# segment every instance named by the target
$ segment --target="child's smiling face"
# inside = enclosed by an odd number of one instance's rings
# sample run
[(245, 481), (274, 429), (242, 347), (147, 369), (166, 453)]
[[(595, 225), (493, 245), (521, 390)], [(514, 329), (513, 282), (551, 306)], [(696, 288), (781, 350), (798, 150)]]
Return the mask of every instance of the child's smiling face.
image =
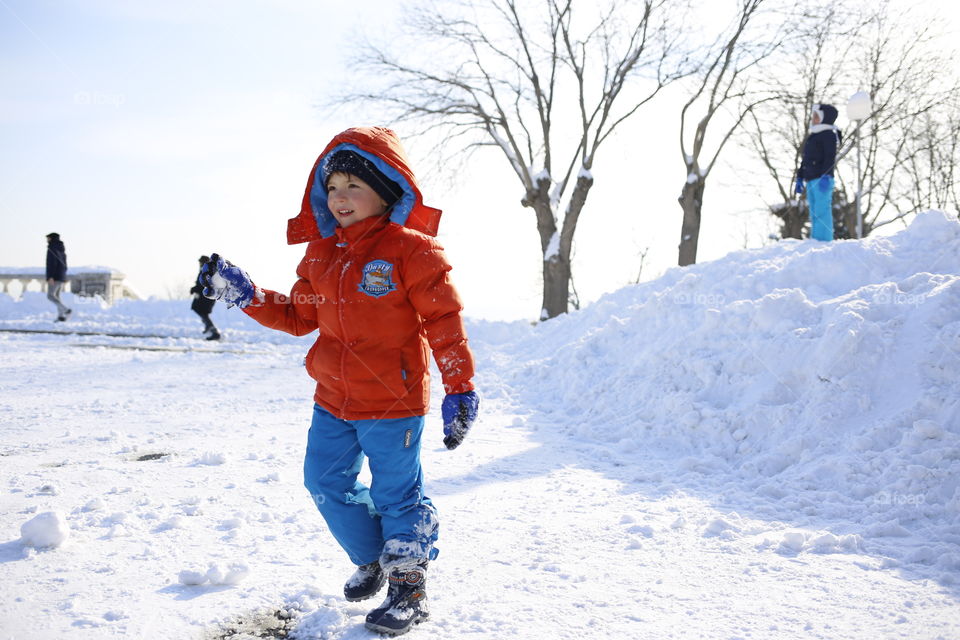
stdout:
[(381, 215), (386, 212), (387, 204), (366, 182), (355, 176), (345, 173), (337, 172), (330, 175), (327, 181), (327, 201), (328, 207), (340, 225), (345, 228), (361, 220), (371, 217)]

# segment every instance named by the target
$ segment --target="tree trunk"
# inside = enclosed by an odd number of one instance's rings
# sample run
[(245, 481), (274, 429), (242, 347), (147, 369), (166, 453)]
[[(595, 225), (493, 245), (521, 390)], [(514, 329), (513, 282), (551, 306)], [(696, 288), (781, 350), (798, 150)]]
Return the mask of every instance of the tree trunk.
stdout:
[(568, 312), (570, 272), (569, 259), (564, 259), (557, 253), (543, 261), (543, 299), (540, 320), (546, 320)]
[(571, 263), (572, 243), (580, 213), (594, 180), (587, 173), (578, 176), (563, 222), (562, 231), (558, 230), (549, 192), (550, 182), (549, 178), (541, 178), (537, 184), (537, 188), (528, 192), (521, 203), (535, 210), (543, 257), (542, 277), (543, 281), (543, 290), (541, 320), (546, 320), (568, 312), (570, 297)]
[(781, 239), (802, 239), (805, 225), (808, 218), (803, 202), (799, 200), (796, 200), (784, 203), (777, 208), (772, 208), (771, 213), (781, 220), (780, 235)]
[[(679, 200), (683, 213), (683, 218), (678, 262), (679, 266), (686, 266), (696, 263), (697, 252), (701, 218), (701, 209), (705, 184), (702, 176), (694, 181), (685, 183)], [(695, 170), (689, 171), (688, 175), (698, 175)]]
[[(855, 201), (846, 201), (844, 194), (835, 191), (834, 196), (833, 210), (834, 226), (834, 235), (835, 239), (851, 239), (857, 237), (857, 218), (856, 205)], [(870, 233), (871, 227), (867, 220), (864, 220), (862, 226), (863, 238), (867, 237)]]
[(542, 272), (543, 292), (540, 320), (544, 320), (566, 312), (569, 289), (569, 263), (562, 260), (560, 249), (558, 232), (549, 194), (550, 179), (544, 175), (536, 182), (535, 187), (527, 192), (521, 202), (522, 206), (533, 208), (536, 216), (538, 233), (540, 237), (543, 260)]

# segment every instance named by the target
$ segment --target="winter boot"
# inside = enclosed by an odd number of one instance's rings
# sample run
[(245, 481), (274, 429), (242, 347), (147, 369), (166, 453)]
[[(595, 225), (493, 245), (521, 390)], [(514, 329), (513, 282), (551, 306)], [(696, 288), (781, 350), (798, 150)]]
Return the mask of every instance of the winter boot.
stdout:
[(344, 596), (347, 601), (358, 601), (367, 599), (379, 592), (386, 580), (386, 576), (377, 560), (365, 565), (359, 566), (352, 576), (348, 579), (344, 586)]
[(428, 605), (425, 590), (425, 572), (428, 565), (425, 561), (406, 568), (396, 568), (390, 572), (388, 593), (384, 602), (366, 616), (366, 628), (376, 632), (395, 636), (405, 633), (413, 627), (429, 617)]

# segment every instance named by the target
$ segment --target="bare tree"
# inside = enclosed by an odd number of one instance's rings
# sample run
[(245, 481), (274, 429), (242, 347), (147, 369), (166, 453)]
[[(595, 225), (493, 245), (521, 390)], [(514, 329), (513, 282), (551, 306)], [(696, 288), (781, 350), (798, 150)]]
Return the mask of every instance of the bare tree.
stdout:
[[(781, 221), (780, 237), (800, 239), (809, 235), (809, 219), (803, 198), (793, 192), (813, 104), (823, 101), (828, 97), (846, 92), (846, 62), (854, 55), (856, 44), (855, 36), (866, 20), (862, 15), (842, 4), (831, 3), (809, 4), (804, 5), (790, 17), (793, 36), (786, 41), (780, 53), (779, 72), (760, 79), (769, 94), (776, 97), (751, 112), (738, 139), (743, 148), (759, 159), (766, 174), (776, 186), (777, 198), (768, 205), (769, 211)], [(841, 184), (834, 195), (835, 209), (844, 209), (845, 197)], [(843, 237), (843, 230), (835, 228), (836, 237)]]
[(956, 213), (960, 212), (960, 136), (960, 90), (955, 90), (952, 96), (931, 113), (926, 114), (921, 121), (911, 145), (911, 152), (901, 165), (906, 184), (913, 188), (905, 190), (903, 207), (909, 213), (916, 213), (931, 207)]
[(373, 76), (386, 79), (384, 86), (343, 97), (345, 103), (364, 101), (390, 109), (396, 120), (420, 124), (419, 133), (441, 134), (445, 145), (456, 144), (460, 150), (492, 146), (500, 150), (520, 182), (523, 206), (533, 210), (543, 258), (542, 320), (567, 312), (571, 299), (571, 256), (576, 228), (594, 181), (592, 170), (598, 151), (614, 132), (671, 82), (684, 74), (685, 61), (679, 57), (678, 2), (665, 0), (612, 1), (600, 8), (566, 0), (542, 0), (535, 5), (511, 0), (494, 0), (484, 3), (470, 1), (416, 10), (407, 15), (423, 54), (421, 62), (412, 62), (407, 52), (402, 60), (380, 45), (369, 45), (360, 58)]
[(850, 155), (856, 136), (848, 130), (837, 160), (838, 189), (834, 195), (835, 238), (854, 237), (857, 221), (853, 198), (858, 185), (863, 185), (863, 235), (931, 206), (956, 206), (957, 165), (956, 156), (958, 85), (949, 52), (943, 52), (930, 25), (914, 22), (908, 12), (892, 13), (888, 0), (858, 4), (809, 6), (797, 23), (800, 36), (790, 41), (789, 54), (804, 64), (784, 68), (784, 73), (769, 78), (770, 90), (780, 96), (751, 115), (743, 142), (756, 153), (776, 187), (777, 198), (768, 205), (771, 213), (782, 221), (781, 236), (799, 238), (809, 235), (808, 216), (802, 200), (793, 194), (793, 184), (812, 104), (831, 101), (842, 111), (847, 96), (865, 89), (873, 99), (873, 114), (861, 124), (862, 170), (857, 176)]
[[(858, 180), (864, 185), (864, 215), (873, 229), (898, 221), (925, 208), (947, 203), (916, 197), (924, 192), (929, 196), (936, 195), (939, 169), (949, 165), (931, 166), (930, 161), (939, 162), (945, 150), (956, 147), (956, 139), (936, 139), (939, 133), (950, 135), (949, 126), (930, 129), (933, 124), (956, 119), (957, 98), (960, 94), (959, 78), (955, 75), (954, 55), (943, 51), (932, 25), (926, 24), (913, 25), (909, 12), (894, 14), (883, 5), (874, 16), (867, 45), (861, 59), (861, 67), (869, 81), (869, 90), (874, 101), (873, 115), (864, 124), (863, 141), (867, 142), (865, 151), (866, 163)], [(955, 185), (957, 175), (952, 171), (949, 181)], [(955, 154), (947, 162), (956, 167)], [(925, 155), (926, 163), (918, 161)]]
[[(763, 18), (763, 7), (770, 4), (769, 0), (738, 0), (737, 18), (706, 50), (692, 91), (680, 114), (680, 148), (687, 176), (679, 200), (683, 213), (678, 265), (685, 266), (696, 262), (706, 180), (727, 143), (751, 112), (770, 97), (752, 83), (758, 65), (769, 57), (781, 45), (780, 30), (767, 23), (753, 29)], [(720, 129), (719, 140), (708, 146), (707, 137), (711, 124)]]
[(631, 282), (631, 284), (639, 284), (642, 280), (642, 274), (647, 256), (650, 250), (650, 246), (646, 246), (642, 250), (638, 251), (640, 261), (636, 276)]

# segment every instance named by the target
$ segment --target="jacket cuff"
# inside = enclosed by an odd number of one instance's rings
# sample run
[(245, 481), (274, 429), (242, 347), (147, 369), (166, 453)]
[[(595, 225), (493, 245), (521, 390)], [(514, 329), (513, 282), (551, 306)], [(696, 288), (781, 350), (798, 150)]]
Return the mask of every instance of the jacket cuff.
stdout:
[(460, 382), (450, 384), (444, 383), (444, 389), (446, 394), (460, 394), (475, 390), (475, 387), (471, 380)]

